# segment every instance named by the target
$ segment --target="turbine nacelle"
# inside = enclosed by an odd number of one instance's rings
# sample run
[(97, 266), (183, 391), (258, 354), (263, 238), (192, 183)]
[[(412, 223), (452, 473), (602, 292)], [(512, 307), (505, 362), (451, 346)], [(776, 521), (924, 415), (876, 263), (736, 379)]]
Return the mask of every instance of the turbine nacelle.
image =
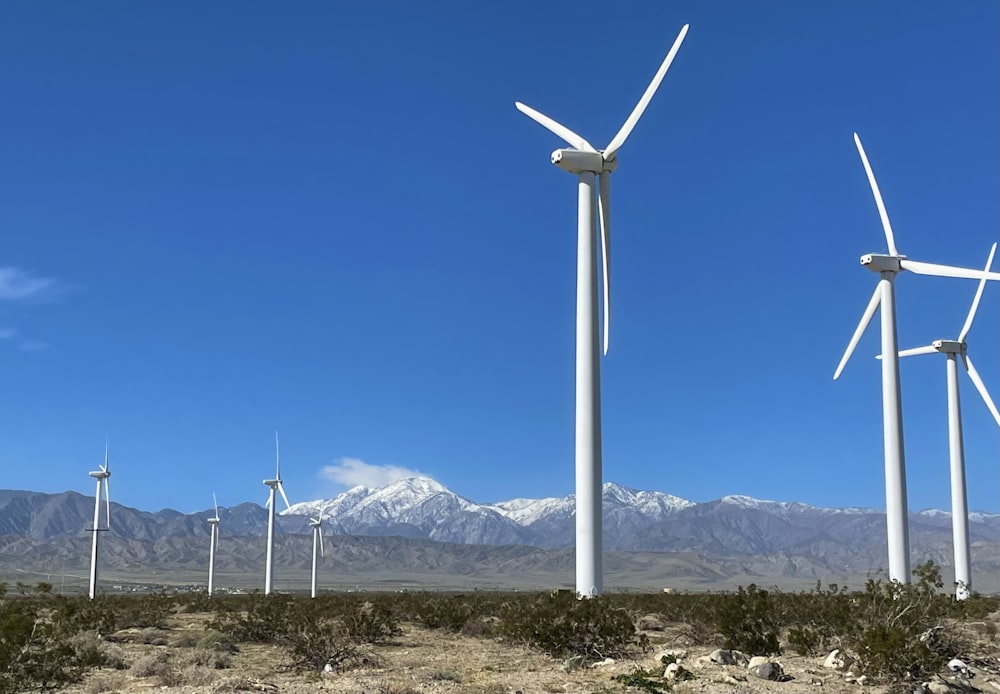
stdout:
[(897, 255), (867, 254), (860, 257), (860, 261), (861, 265), (872, 271), (880, 273), (885, 272), (901, 272), (903, 268), (900, 262), (907, 257)]
[(937, 351), (946, 354), (964, 354), (967, 348), (966, 343), (953, 340), (936, 340), (931, 343), (931, 346)]
[(617, 167), (617, 160), (613, 159), (609, 161), (605, 160), (604, 156), (601, 152), (585, 151), (565, 148), (553, 151), (551, 155), (551, 162), (565, 171), (576, 174), (588, 172), (596, 174), (610, 173)]
[(272, 488), (277, 488), (281, 483), (281, 479), (271, 479), (269, 480), (263, 480), (263, 484)]
[(98, 471), (93, 471), (89, 472), (89, 476), (99, 480), (103, 480), (109, 478), (111, 473), (105, 470), (100, 470)]

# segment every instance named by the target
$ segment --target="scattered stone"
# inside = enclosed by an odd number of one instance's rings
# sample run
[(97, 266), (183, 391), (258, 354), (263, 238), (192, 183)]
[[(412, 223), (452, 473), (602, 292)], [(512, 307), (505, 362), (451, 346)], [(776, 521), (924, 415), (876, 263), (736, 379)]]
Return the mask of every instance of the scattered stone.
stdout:
[(590, 668), (600, 668), (608, 666), (614, 665), (616, 661), (609, 657), (600, 662), (593, 663)]
[(809, 684), (813, 686), (817, 686), (822, 687), (824, 684), (824, 679), (814, 676), (810, 678)]
[(737, 665), (745, 667), (747, 666), (749, 661), (749, 657), (741, 651), (736, 650), (732, 650), (731, 653)]
[(861, 675), (855, 679), (855, 683), (863, 686), (867, 684), (868, 679), (866, 675)]
[(677, 679), (681, 667), (677, 662), (672, 662), (666, 666), (665, 670), (663, 675), (664, 679), (671, 681)]
[(334, 669), (333, 670), (333, 666), (329, 663), (328, 663), (324, 665), (323, 672), (326, 673), (332, 673)]
[(722, 681), (727, 684), (735, 685), (739, 685), (741, 682), (731, 675), (726, 675)]
[(569, 658), (564, 661), (562, 665), (563, 672), (572, 672), (578, 670), (583, 667), (584, 660), (583, 656), (578, 655)]
[(749, 660), (747, 667), (750, 668), (769, 662), (769, 658), (762, 656), (755, 656)]
[(777, 662), (771, 661), (767, 661), (749, 668), (748, 672), (756, 678), (773, 681), (778, 681), (782, 679), (784, 675), (782, 668)]
[(717, 649), (709, 655), (710, 662), (722, 665), (736, 665), (736, 660), (731, 650)]

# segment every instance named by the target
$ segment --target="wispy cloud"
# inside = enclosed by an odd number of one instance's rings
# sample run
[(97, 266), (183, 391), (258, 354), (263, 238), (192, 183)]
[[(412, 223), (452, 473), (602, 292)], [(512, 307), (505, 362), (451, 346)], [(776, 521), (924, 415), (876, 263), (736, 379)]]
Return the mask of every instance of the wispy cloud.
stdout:
[(17, 336), (18, 333), (16, 329), (10, 328), (0, 328), (0, 340), (4, 340), (11, 339)]
[(34, 339), (27, 339), (22, 341), (19, 347), (22, 351), (31, 352), (37, 352), (45, 350), (48, 348), (48, 344), (43, 341)]
[(380, 487), (385, 486), (401, 479), (422, 476), (419, 471), (393, 465), (372, 465), (356, 458), (343, 457), (334, 464), (325, 466), (319, 471), (319, 476), (324, 479), (349, 488), (361, 485), (368, 487)]
[(19, 301), (38, 298), (52, 291), (56, 286), (56, 281), (50, 278), (35, 276), (17, 267), (0, 267), (0, 300), (13, 301)]

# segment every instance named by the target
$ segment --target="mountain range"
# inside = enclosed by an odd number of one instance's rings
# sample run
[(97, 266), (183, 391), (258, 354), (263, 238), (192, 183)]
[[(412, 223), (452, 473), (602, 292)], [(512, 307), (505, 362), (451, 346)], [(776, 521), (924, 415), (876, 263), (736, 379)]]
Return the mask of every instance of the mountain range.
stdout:
[[(573, 497), (513, 500), (488, 504), (474, 503), (429, 478), (409, 478), (379, 488), (355, 487), (333, 498), (295, 504), (280, 515), (278, 563), (291, 565), (308, 560), (307, 538), (309, 518), (322, 514), (331, 550), (326, 562), (350, 574), (363, 565), (367, 572), (387, 576), (396, 572), (448, 576), (452, 586), (457, 576), (535, 575), (545, 585), (552, 585), (552, 575), (572, 577), (572, 550), (575, 534)], [(872, 509), (816, 507), (801, 503), (765, 501), (734, 495), (701, 504), (660, 492), (635, 490), (609, 482), (603, 485), (606, 571), (621, 571), (624, 581), (634, 572), (652, 572), (657, 581), (686, 579), (707, 585), (755, 576), (813, 582), (846, 575), (861, 576), (885, 565), (886, 530), (884, 513)], [(93, 498), (71, 492), (56, 494), (0, 490), (0, 581), (7, 570), (37, 570), (40, 562), (49, 573), (59, 561), (86, 566), (86, 547), (93, 513)], [(112, 503), (112, 532), (101, 539), (123, 573), (155, 565), (161, 575), (206, 565), (211, 510), (186, 515), (169, 509), (149, 513)], [(267, 511), (254, 503), (220, 509), (222, 539), (234, 553), (227, 560), (220, 549), (220, 559), (232, 572), (253, 571), (266, 529)], [(945, 567), (951, 563), (951, 525), (948, 513), (933, 510), (910, 514), (910, 539), (914, 562), (932, 559)], [(970, 525), (975, 572), (995, 582), (1000, 568), (1000, 515), (972, 514)]]

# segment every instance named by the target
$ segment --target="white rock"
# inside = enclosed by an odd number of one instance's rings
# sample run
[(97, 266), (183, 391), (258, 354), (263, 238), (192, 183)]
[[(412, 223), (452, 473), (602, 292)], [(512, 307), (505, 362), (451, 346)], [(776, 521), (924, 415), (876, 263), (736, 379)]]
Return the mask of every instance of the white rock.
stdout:
[(591, 666), (591, 668), (599, 668), (614, 665), (616, 661), (611, 658), (605, 658), (603, 661), (594, 663)]
[(762, 656), (755, 656), (749, 660), (748, 666), (747, 664), (748, 669), (769, 662), (769, 658)]
[(835, 649), (826, 658), (823, 665), (825, 668), (834, 669), (840, 671), (847, 671), (855, 661), (840, 649)]
[(680, 669), (680, 664), (674, 662), (667, 665), (664, 671), (663, 678), (669, 680), (674, 680), (677, 676)]
[(711, 662), (722, 665), (735, 665), (736, 663), (733, 652), (729, 650), (719, 649), (715, 649), (709, 656)]
[(958, 658), (954, 658), (947, 663), (948, 669), (953, 672), (964, 672), (968, 670), (968, 665)]

